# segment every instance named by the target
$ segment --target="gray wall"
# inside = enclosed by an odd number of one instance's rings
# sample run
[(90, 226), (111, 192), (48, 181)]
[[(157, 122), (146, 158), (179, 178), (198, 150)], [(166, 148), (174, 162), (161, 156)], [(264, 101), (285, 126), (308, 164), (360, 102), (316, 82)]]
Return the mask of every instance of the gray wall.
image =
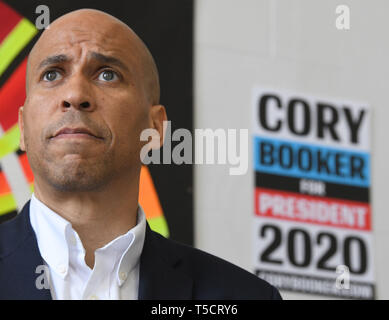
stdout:
[[(389, 3), (383, 0), (368, 1), (298, 0), (195, 0), (195, 93), (194, 100), (195, 128), (251, 128), (251, 89), (256, 85), (290, 90), (318, 96), (366, 102), (372, 107), (371, 154), (372, 158), (371, 171), (371, 198), (374, 237), (375, 271), (378, 299), (389, 299), (389, 251), (387, 247), (389, 228), (389, 216), (386, 208), (389, 154), (387, 145), (389, 110), (387, 102), (389, 67), (389, 43), (386, 38), (389, 22), (387, 18)], [(195, 165), (195, 245), (235, 263), (248, 270), (252, 270), (252, 253), (253, 193), (254, 179), (250, 148), (249, 171), (245, 176), (229, 176), (228, 166), (212, 165)], [(335, 7), (340, 4), (349, 5), (351, 17), (351, 29), (346, 31), (335, 29)], [(315, 299), (321, 297), (282, 292), (285, 299)]]

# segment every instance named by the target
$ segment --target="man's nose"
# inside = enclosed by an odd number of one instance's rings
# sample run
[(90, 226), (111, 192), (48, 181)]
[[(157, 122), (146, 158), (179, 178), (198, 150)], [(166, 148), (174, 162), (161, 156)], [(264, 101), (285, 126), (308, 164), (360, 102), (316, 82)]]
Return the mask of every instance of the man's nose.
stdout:
[[(73, 103), (66, 100), (63, 100), (62, 103), (62, 107), (67, 108), (71, 107), (72, 106), (77, 107), (81, 109), (86, 109), (90, 107), (91, 105), (89, 101), (84, 101), (78, 104), (76, 103), (78, 102)], [(71, 100), (73, 99), (69, 99), (67, 100)]]
[(95, 108), (95, 104), (92, 98), (89, 85), (88, 80), (81, 76), (82, 75), (77, 75), (70, 79), (65, 87), (65, 91), (62, 98), (61, 107), (63, 109), (68, 109), (72, 107), (76, 108), (80, 111), (93, 111)]

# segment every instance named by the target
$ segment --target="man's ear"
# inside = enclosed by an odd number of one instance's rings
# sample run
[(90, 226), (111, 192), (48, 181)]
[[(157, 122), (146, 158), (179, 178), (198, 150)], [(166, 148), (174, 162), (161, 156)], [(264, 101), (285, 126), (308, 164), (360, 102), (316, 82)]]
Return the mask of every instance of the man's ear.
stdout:
[(18, 114), (18, 123), (20, 134), (20, 148), (22, 151), (26, 151), (25, 147), (24, 138), (24, 130), (23, 113), (23, 107), (22, 105), (19, 109)]
[(162, 147), (164, 139), (164, 124), (167, 120), (167, 116), (165, 108), (163, 105), (152, 105), (150, 111), (150, 127), (158, 131), (160, 139), (160, 147)]

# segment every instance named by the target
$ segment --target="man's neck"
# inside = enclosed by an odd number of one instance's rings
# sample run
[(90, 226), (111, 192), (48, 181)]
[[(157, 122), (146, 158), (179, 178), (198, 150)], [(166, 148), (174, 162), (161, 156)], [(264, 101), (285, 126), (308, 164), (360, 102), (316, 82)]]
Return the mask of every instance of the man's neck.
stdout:
[(96, 249), (100, 248), (126, 232), (136, 225), (137, 217), (139, 184), (129, 184), (127, 179), (127, 186), (121, 186), (117, 182), (115, 186), (111, 185), (104, 189), (94, 192), (79, 192), (75, 193), (65, 192), (50, 189), (44, 184), (34, 183), (34, 193), (37, 198), (52, 210), (71, 223), (73, 228), (78, 234), (86, 251), (85, 260), (86, 263), (92, 270), (94, 265), (94, 254)]

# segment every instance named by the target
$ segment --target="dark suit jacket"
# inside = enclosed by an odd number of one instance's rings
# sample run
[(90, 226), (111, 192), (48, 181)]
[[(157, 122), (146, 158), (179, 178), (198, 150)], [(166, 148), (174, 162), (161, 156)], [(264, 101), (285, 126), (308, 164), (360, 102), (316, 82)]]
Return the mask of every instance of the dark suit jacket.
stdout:
[[(147, 224), (145, 241), (140, 262), (139, 299), (277, 299), (281, 299), (277, 290), (266, 282), (238, 267), (221, 259), (191, 247), (167, 239), (152, 231)], [(35, 234), (30, 223), (29, 214), (29, 200), (23, 208), (20, 214), (11, 220), (0, 224), (0, 299), (51, 299), (50, 289), (36, 289), (36, 280), (40, 274), (35, 272), (38, 265), (43, 265), (43, 260), (39, 251)]]

